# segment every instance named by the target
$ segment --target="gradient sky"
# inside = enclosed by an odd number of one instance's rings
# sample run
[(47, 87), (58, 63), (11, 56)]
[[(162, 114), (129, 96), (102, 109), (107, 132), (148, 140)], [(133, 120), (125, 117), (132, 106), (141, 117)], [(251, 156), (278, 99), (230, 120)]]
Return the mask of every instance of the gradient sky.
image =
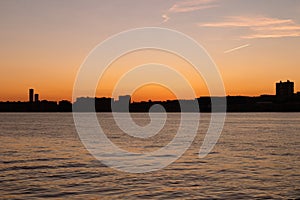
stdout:
[[(96, 0), (0, 0), (0, 7), (0, 66), (1, 70), (0, 79), (0, 101), (13, 100), (28, 100), (27, 89), (33, 87), (40, 95), (41, 99), (55, 100), (66, 99), (71, 100), (73, 85), (78, 69), (86, 56), (96, 45), (110, 36), (129, 29), (150, 26), (156, 26), (174, 29), (184, 33), (198, 41), (209, 53), (219, 68), (223, 78), (227, 95), (247, 95), (274, 94), (276, 81), (289, 79), (295, 82), (295, 90), (300, 91), (300, 1), (296, 0), (184, 0), (116, 0), (112, 1)], [(155, 86), (147, 86), (136, 91), (136, 100), (167, 98), (173, 97), (169, 90)], [(111, 82), (113, 75), (120, 72), (118, 68), (125, 64), (129, 66), (137, 61), (124, 59), (124, 63), (117, 61), (111, 75), (107, 74), (106, 82), (103, 90), (99, 90), (96, 96), (106, 96), (110, 95)], [(197, 95), (208, 95), (203, 82), (199, 81), (199, 87), (194, 83)], [(120, 93), (126, 93), (126, 87)], [(168, 54), (163, 59), (167, 60)]]

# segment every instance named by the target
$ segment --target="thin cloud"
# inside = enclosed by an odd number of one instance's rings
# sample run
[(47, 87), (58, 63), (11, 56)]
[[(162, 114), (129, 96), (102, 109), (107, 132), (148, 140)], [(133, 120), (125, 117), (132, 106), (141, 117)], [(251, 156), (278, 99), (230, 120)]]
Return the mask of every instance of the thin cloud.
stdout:
[(199, 26), (204, 27), (226, 28), (235, 27), (241, 27), (248, 28), (252, 33), (248, 35), (241, 36), (241, 38), (245, 38), (249, 39), (256, 38), (268, 38), (291, 37), (295, 37), (300, 36), (300, 25), (299, 25), (291, 19), (282, 19), (272, 18), (261, 16), (248, 17), (242, 16), (234, 16), (232, 17), (228, 17), (225, 21), (221, 22), (207, 23), (198, 24)]
[(269, 30), (273, 31), (274, 30), (279, 31), (296, 30), (300, 30), (300, 26), (283, 26), (277, 27), (271, 26), (273, 27), (266, 27), (260, 28), (262, 27), (256, 27), (255, 30)]
[(225, 54), (230, 53), (237, 50), (250, 46), (250, 44), (247, 44), (237, 47), (224, 51)]
[(181, 1), (176, 3), (169, 8), (166, 13), (165, 12), (162, 16), (163, 20), (164, 18), (163, 23), (164, 23), (170, 20), (170, 14), (175, 13), (179, 13), (192, 12), (194, 11), (208, 9), (213, 8), (218, 6), (216, 3), (217, 0), (184, 0), (186, 1)]
[(215, 4), (216, 0), (188, 0), (190, 1), (185, 1), (179, 2), (173, 5), (169, 10), (169, 12), (174, 13), (191, 12), (193, 11), (207, 9), (212, 8), (218, 6)]
[(290, 37), (299, 37), (300, 35), (300, 33), (298, 32), (294, 33), (287, 33), (277, 34), (279, 33), (273, 34), (255, 34), (244, 36), (240, 37), (242, 38), (247, 39), (264, 38), (275, 38)]
[(199, 24), (200, 26), (211, 27), (261, 27), (275, 25), (289, 24), (293, 23), (293, 21), (289, 19), (287, 20), (282, 20), (274, 18), (260, 17), (250, 17), (238, 16), (235, 16), (231, 17), (227, 17), (227, 20), (223, 21), (225, 22), (221, 22), (209, 23)]

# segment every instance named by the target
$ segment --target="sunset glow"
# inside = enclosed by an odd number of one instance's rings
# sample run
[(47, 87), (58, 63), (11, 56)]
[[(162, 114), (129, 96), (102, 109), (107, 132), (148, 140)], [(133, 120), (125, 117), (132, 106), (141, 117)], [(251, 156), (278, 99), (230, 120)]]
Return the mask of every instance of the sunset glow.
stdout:
[[(181, 32), (193, 38), (206, 49), (218, 67), (223, 79), (227, 95), (242, 95), (255, 96), (263, 94), (275, 94), (275, 81), (289, 79), (295, 82), (295, 91), (300, 91), (300, 77), (299, 73), (300, 61), (300, 3), (296, 1), (253, 1), (249, 2), (232, 0), (226, 1), (215, 0), (155, 1), (95, 1), (37, 1), (33, 0), (23, 1), (0, 1), (1, 47), (0, 101), (27, 101), (27, 88), (34, 88), (40, 94), (40, 98), (57, 101), (62, 99), (71, 100), (73, 85), (80, 66), (91, 50), (98, 44), (114, 34), (133, 28), (155, 26), (173, 29)], [(192, 67), (182, 59), (167, 52), (144, 51), (127, 54), (114, 62), (99, 83), (96, 96), (112, 96), (112, 91), (119, 78), (128, 70), (140, 65), (152, 63), (158, 63), (166, 65), (177, 70), (185, 76), (194, 89), (197, 96), (205, 96), (209, 95), (205, 84), (199, 74), (194, 73)], [(144, 86), (134, 93), (134, 100), (162, 100), (175, 98), (167, 89), (157, 86)], [(128, 89), (125, 84), (118, 94), (126, 94)], [(172, 76), (167, 72), (163, 75), (168, 79), (172, 80)], [(186, 94), (185, 99), (193, 98)], [(134, 84), (135, 77), (132, 82), (128, 85)]]

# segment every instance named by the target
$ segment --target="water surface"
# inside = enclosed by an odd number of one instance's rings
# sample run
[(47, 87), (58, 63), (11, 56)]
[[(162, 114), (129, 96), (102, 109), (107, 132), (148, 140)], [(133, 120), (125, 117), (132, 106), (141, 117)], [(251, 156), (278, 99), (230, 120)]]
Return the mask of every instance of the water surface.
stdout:
[[(162, 170), (140, 174), (133, 174), (121, 172), (110, 168), (93, 158), (85, 148), (77, 135), (71, 113), (0, 113), (0, 199), (32, 199), (36, 198), (75, 199), (91, 198), (112, 199), (122, 198), (151, 199), (155, 198), (166, 199), (233, 198), (239, 199), (260, 198), (296, 198), (300, 196), (300, 113), (228, 113), (224, 128), (219, 141), (211, 153), (207, 157), (200, 159), (198, 153), (210, 119), (210, 114), (202, 114), (198, 134), (189, 150), (177, 161)], [(180, 113), (169, 113), (166, 125), (160, 133), (149, 139), (134, 139), (121, 131), (114, 125), (112, 115), (108, 113), (99, 113), (98, 117), (108, 136), (115, 144), (128, 151), (137, 152), (153, 151), (167, 144), (175, 134), (180, 122)], [(133, 113), (132, 115), (136, 123), (142, 125), (149, 123), (148, 113)]]

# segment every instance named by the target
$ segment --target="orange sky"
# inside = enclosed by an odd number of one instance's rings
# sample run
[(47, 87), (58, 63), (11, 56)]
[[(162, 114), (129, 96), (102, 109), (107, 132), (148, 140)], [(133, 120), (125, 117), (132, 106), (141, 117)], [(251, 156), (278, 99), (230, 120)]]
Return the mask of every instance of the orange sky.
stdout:
[[(165, 51), (157, 50), (138, 50), (122, 56), (111, 64), (104, 74), (100, 79), (97, 91), (97, 95), (112, 96), (116, 98), (120, 95), (125, 95), (130, 93), (130, 88), (140, 88), (133, 95), (132, 99), (135, 101), (148, 100), (150, 99), (157, 100), (177, 99), (172, 92), (172, 86), (180, 91), (178, 98), (187, 98), (191, 99), (196, 97), (188, 93), (188, 86), (183, 83), (184, 79), (192, 86), (196, 96), (197, 97), (201, 95), (209, 95), (205, 84), (200, 75), (187, 61), (176, 55)], [(151, 81), (156, 79), (160, 76), (164, 80), (169, 88), (163, 86), (158, 84), (139, 85), (146, 79)], [(135, 71), (128, 73), (131, 70), (144, 64), (151, 63), (145, 66), (145, 69), (140, 69), (140, 71)], [(160, 66), (155, 67), (158, 64), (168, 66), (177, 71), (179, 75), (168, 69), (163, 68)], [(122, 80), (120, 88), (115, 89), (117, 82)], [(120, 78), (125, 75), (124, 80)], [(112, 94), (114, 90), (115, 95)]]
[[(28, 101), (28, 88), (35, 88), (41, 99), (56, 100), (66, 99), (71, 100), (73, 86), (77, 72), (84, 59), (93, 48), (108, 37), (119, 32), (133, 28), (148, 26), (157, 26), (174, 29), (183, 32), (203, 45), (218, 66), (223, 79), (227, 95), (246, 95), (275, 94), (275, 82), (289, 79), (295, 82), (295, 90), (300, 92), (300, 2), (290, 0), (284, 1), (274, 0), (272, 6), (257, 0), (243, 3), (231, 0), (225, 2), (216, 0), (206, 1), (202, 0), (166, 1), (135, 1), (126, 2), (118, 0), (113, 2), (107, 1), (89, 2), (71, 1), (60, 2), (27, 0), (29, 1), (0, 1), (0, 22), (1, 26), (0, 39), (0, 66), (1, 70), (0, 79), (0, 101)], [(135, 66), (152, 62), (165, 64), (177, 70), (186, 77), (195, 90), (197, 96), (208, 95), (206, 87), (200, 76), (193, 72), (192, 67), (182, 59), (166, 52), (143, 51), (129, 54), (120, 58), (113, 63), (99, 84), (97, 96), (110, 96), (114, 85), (122, 74)], [(133, 94), (135, 100), (162, 99), (175, 98), (167, 89), (156, 85), (141, 87)], [(117, 94), (126, 94), (128, 88), (143, 75), (131, 79)], [(165, 77), (172, 82), (174, 78), (171, 73), (163, 72)], [(155, 76), (155, 72), (150, 71), (146, 76)], [(183, 97), (186, 89), (182, 88)], [(192, 98), (187, 93), (185, 98)]]

